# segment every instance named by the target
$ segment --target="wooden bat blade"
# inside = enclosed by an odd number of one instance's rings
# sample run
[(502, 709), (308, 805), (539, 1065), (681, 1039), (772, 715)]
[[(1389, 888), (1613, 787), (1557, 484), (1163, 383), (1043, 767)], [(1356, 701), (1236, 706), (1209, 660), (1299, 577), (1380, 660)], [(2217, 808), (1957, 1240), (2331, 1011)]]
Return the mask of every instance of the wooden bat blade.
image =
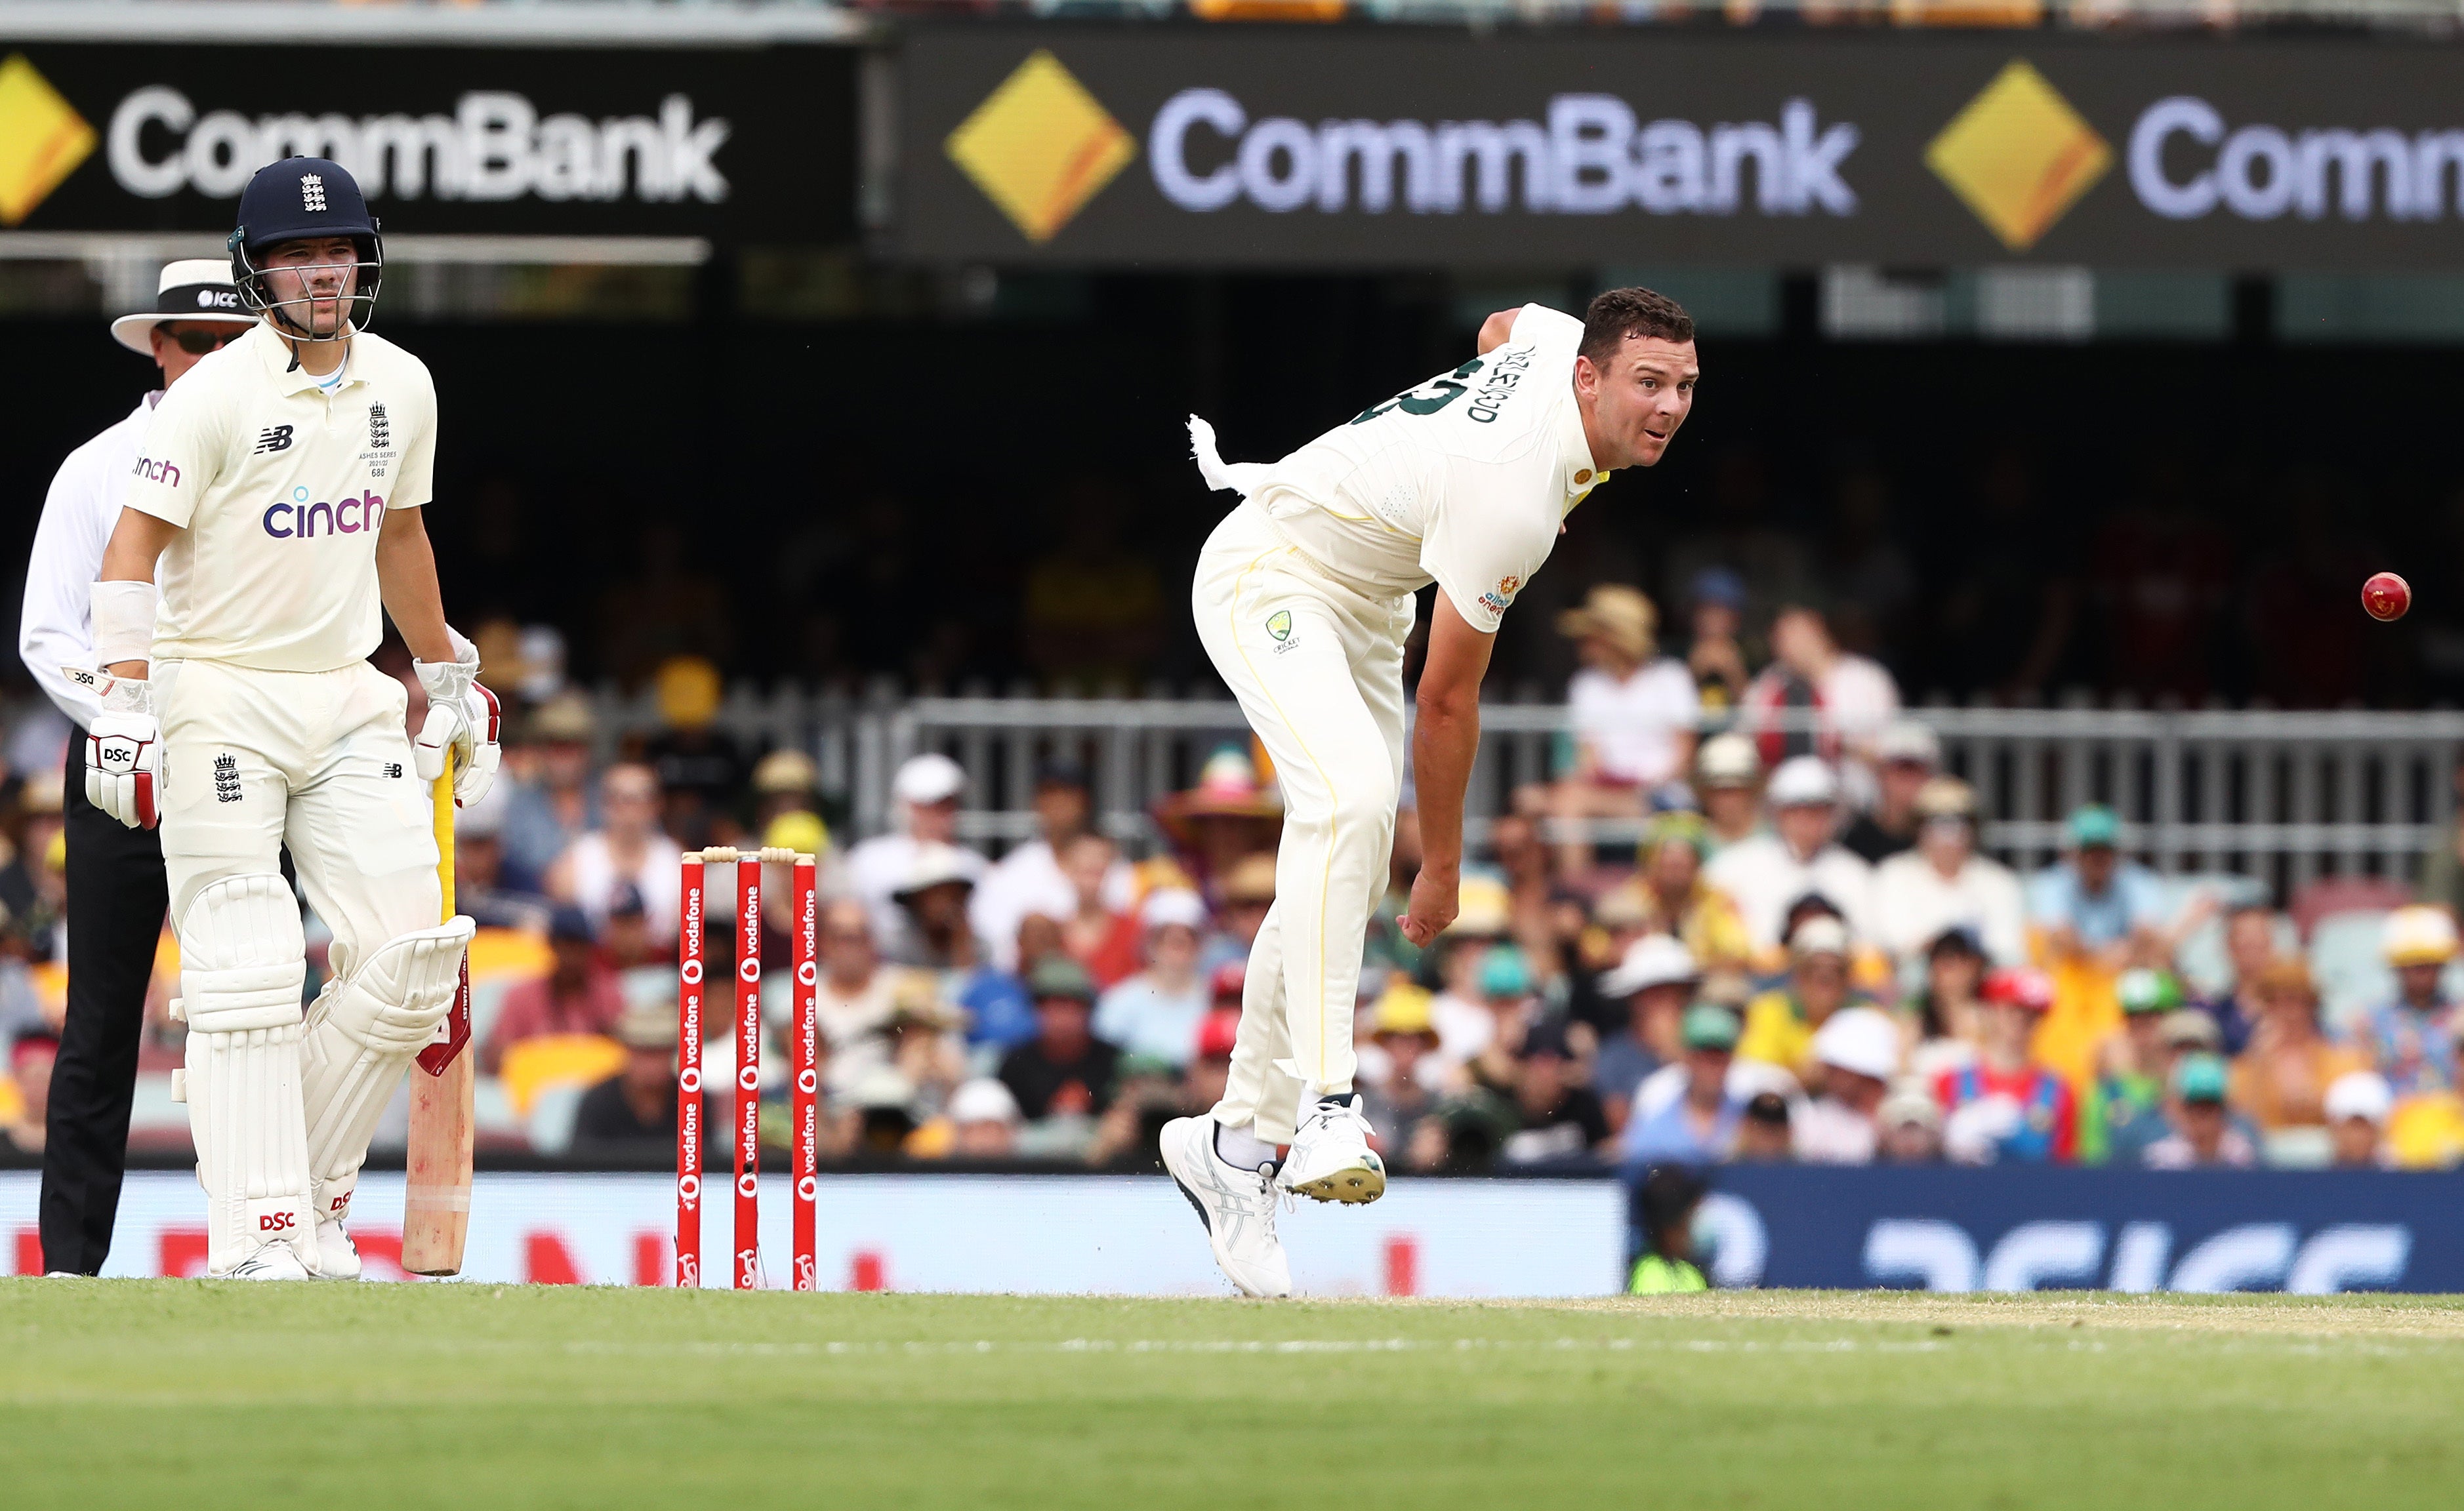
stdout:
[[(475, 1054), (469, 1046), (471, 997), (468, 958), (466, 954), (454, 1007), (442, 1040), (423, 1053), (411, 1070), (402, 1260), (405, 1271), (421, 1276), (450, 1276), (461, 1272), (466, 1245), (473, 1168)], [(455, 916), (452, 772), (449, 769), (432, 789), (443, 921)]]

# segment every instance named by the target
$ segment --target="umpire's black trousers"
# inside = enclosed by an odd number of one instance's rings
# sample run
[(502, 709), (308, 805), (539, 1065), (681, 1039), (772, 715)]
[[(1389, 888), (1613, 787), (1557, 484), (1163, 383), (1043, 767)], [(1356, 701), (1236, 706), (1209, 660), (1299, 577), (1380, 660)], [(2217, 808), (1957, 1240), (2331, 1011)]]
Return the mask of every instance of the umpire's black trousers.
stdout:
[(73, 730), (65, 764), (63, 799), (67, 852), (67, 1014), (51, 1085), (39, 1208), (40, 1236), (47, 1271), (98, 1274), (109, 1250), (122, 1181), (146, 991), (167, 904), (165, 873), (157, 831), (129, 828), (89, 802), (84, 789), (85, 735)]

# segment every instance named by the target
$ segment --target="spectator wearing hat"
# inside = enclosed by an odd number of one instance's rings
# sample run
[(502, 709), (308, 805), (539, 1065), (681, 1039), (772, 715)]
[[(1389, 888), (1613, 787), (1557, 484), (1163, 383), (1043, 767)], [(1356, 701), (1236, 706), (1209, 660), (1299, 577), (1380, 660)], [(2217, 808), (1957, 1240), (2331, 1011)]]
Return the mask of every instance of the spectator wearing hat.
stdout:
[(1683, 942), (1705, 971), (1745, 971), (1754, 952), (1753, 940), (1734, 900), (1705, 876), (1704, 864), (1713, 851), (1709, 830), (1702, 819), (1690, 813), (1673, 812), (1657, 817), (1646, 829), (1638, 852), (1639, 872), (1616, 890), (1633, 895), (1643, 931), (1666, 933)]
[(1183, 888), (1159, 888), (1150, 893), (1138, 909), (1145, 968), (1101, 993), (1092, 1020), (1093, 1034), (1128, 1053), (1169, 1064), (1176, 1073), (1187, 1066), (1194, 1052), (1198, 1026), (1211, 1006), (1207, 984), (1198, 971), (1201, 937), (1207, 922), (1205, 906), (1196, 892)]
[(2054, 1001), (2053, 983), (2042, 971), (2023, 967), (1996, 970), (1987, 977), (1982, 994), (1979, 1053), (1975, 1063), (1943, 1073), (1935, 1083), (1935, 1094), (1945, 1110), (1945, 1144), (1950, 1157), (1964, 1164), (2071, 1162), (2078, 1156), (2078, 1099), (2066, 1081), (2030, 1058), (2035, 1031)]
[(1528, 1028), (1520, 1047), (1512, 1091), (1520, 1127), (1505, 1140), (1498, 1154), (1501, 1165), (1526, 1167), (1546, 1165), (1564, 1168), (1590, 1164), (1612, 1134), (1598, 1097), (1582, 1077), (1579, 1059), (1561, 1021), (1544, 1020)]
[(1876, 1159), (1879, 1163), (1898, 1165), (1938, 1164), (1944, 1157), (1944, 1120), (1940, 1106), (1924, 1082), (1911, 1080), (1897, 1084), (1876, 1110), (1878, 1132)]
[(671, 1001), (664, 1005), (644, 1004), (624, 1011), (613, 1026), (614, 1036), (627, 1053), (618, 1072), (590, 1087), (582, 1098), (573, 1128), (573, 1151), (578, 1155), (649, 1154), (672, 1148), (676, 1137), (678, 1092), (676, 1082), (677, 1017)]
[[(1869, 659), (1841, 649), (1822, 613), (1809, 604), (1784, 604), (1773, 619), (1770, 633), (1773, 660), (1749, 683), (1741, 705), (1745, 730), (1755, 734), (1765, 763), (1775, 765), (1792, 756), (1815, 756), (1852, 771), (1859, 799), (1871, 797), (1874, 741), (1900, 711), (1899, 691), (1888, 671)], [(1782, 713), (1813, 714), (1814, 730), (1791, 732), (1781, 726)]]
[[(1573, 764), (1540, 799), (1550, 816), (1571, 825), (1593, 818), (1640, 816), (1648, 794), (1683, 777), (1691, 764), (1701, 708), (1692, 675), (1676, 660), (1656, 654), (1657, 613), (1647, 595), (1628, 585), (1605, 584), (1591, 588), (1582, 606), (1559, 614), (1558, 632), (1575, 640), (1581, 666), (1569, 684), (1567, 702), (1573, 741)], [(1589, 865), (1590, 844), (1560, 835), (1561, 865), (1570, 875)]]
[(2442, 909), (2416, 905), (2392, 910), (2383, 928), (2381, 953), (2396, 976), (2397, 990), (2393, 998), (2370, 1009), (2357, 1027), (2356, 1041), (2374, 1059), (2378, 1071), (2400, 1096), (2453, 1090), (2457, 1084), (2457, 1031), (2464, 1028), (2464, 1017), (2443, 988), (2443, 976), (2459, 951), (2453, 919)]
[(1623, 1006), (1623, 1024), (1603, 1039), (1593, 1065), (1593, 1083), (1614, 1129), (1624, 1128), (1638, 1088), (1650, 1074), (1682, 1055), (1682, 1023), (1702, 976), (1691, 953), (1676, 938), (1655, 932), (1636, 940), (1617, 966), (1599, 978), (1599, 995)]
[(1618, 1157), (1629, 1167), (1668, 1164), (1705, 1165), (1727, 1158), (1734, 1144), (1746, 1103), (1730, 1084), (1730, 1067), (1741, 1032), (1737, 1018), (1730, 1010), (1711, 1003), (1696, 1003), (1683, 1012), (1675, 1095), (1663, 1097), (1649, 1112), (1639, 1111), (1625, 1123), (1618, 1140)]
[(2229, 1073), (2222, 1059), (2202, 1052), (2183, 1059), (2171, 1077), (2167, 1134), (2145, 1149), (2142, 1163), (2150, 1169), (2178, 1170), (2207, 1167), (2248, 1168), (2257, 1164), (2256, 1143), (2228, 1111)]
[(2026, 909), (2021, 883), (2012, 869), (1975, 851), (1978, 811), (1972, 787), (1956, 777), (1936, 777), (1924, 782), (1912, 799), (1910, 812), (1917, 830), (1915, 847), (1888, 857), (1877, 868), (1874, 890), (1876, 942), (1895, 956), (1915, 953), (1954, 926), (1971, 930), (1995, 966), (2024, 964)]
[(1859, 1165), (1873, 1162), (1880, 1139), (1879, 1110), (1902, 1068), (1902, 1038), (1896, 1021), (1876, 1007), (1847, 1007), (1831, 1016), (1814, 1036), (1813, 1048), (1820, 1090), (1794, 1120), (1792, 1131), (1796, 1158), (1807, 1163)]
[(950, 1155), (958, 1160), (998, 1162), (1015, 1158), (1023, 1117), (1016, 1098), (1002, 1082), (986, 1076), (964, 1082), (952, 1096), (946, 1112), (952, 1127)]
[(2323, 1104), (2331, 1141), (2331, 1164), (2340, 1169), (2392, 1168), (2395, 1160), (2385, 1140), (2396, 1095), (2387, 1077), (2377, 1072), (2365, 1070), (2345, 1073), (2329, 1085)]
[(2370, 1067), (2362, 1053), (2329, 1041), (2320, 1028), (2318, 990), (2305, 964), (2290, 957), (2277, 961), (2260, 974), (2254, 989), (2260, 1012), (2247, 1045), (2232, 1063), (2232, 1102), (2266, 1136), (2291, 1128), (2325, 1127), (2324, 1091), (2340, 1075)]
[(1839, 909), (1854, 933), (1867, 935), (1873, 868), (1837, 843), (1834, 834), (1840, 807), (1839, 782), (1831, 766), (1811, 756), (1789, 759), (1773, 773), (1766, 794), (1772, 812), (1772, 831), (1749, 838), (1719, 852), (1705, 870), (1708, 880), (1734, 900), (1756, 950), (1771, 953), (1781, 947), (1785, 914), (1792, 904), (1807, 893), (1819, 893)]
[(2032, 878), (2028, 888), (2030, 911), (2057, 956), (2089, 959), (2101, 969), (2118, 973), (2137, 955), (2161, 951), (2164, 911), (2160, 886), (2152, 871), (2118, 854), (2119, 821), (2112, 808), (2089, 803), (2073, 812), (2067, 825), (2071, 855)]
[(768, 752), (755, 764), (750, 778), (756, 830), (765, 828), (781, 816), (793, 812), (820, 816), (819, 769), (811, 756), (795, 747), (781, 747)]
[(891, 963), (951, 974), (959, 978), (988, 965), (989, 952), (971, 929), (968, 907), (975, 878), (981, 871), (981, 857), (953, 844), (927, 843), (909, 848), (910, 871), (891, 891), (902, 923), (884, 953)]
[(1094, 983), (1082, 966), (1063, 955), (1037, 962), (1026, 982), (1037, 1024), (1036, 1037), (1011, 1050), (1001, 1062), (998, 1079), (1014, 1094), (1024, 1120), (1040, 1124), (1055, 1118), (1092, 1120), (1110, 1106), (1118, 1071), (1120, 1050), (1091, 1034), (1090, 1022), (1095, 994)]
[(905, 923), (895, 894), (916, 874), (919, 853), (927, 847), (943, 847), (956, 853), (942, 859), (960, 867), (972, 886), (987, 867), (980, 854), (957, 846), (958, 816), (967, 777), (955, 760), (936, 752), (926, 752), (904, 761), (891, 780), (895, 830), (862, 841), (848, 851), (847, 881), (857, 898), (871, 909), (877, 938), (897, 939)]
[(507, 1049), (523, 1040), (554, 1035), (609, 1035), (626, 1007), (617, 975), (602, 957), (589, 917), (577, 907), (565, 904), (553, 911), (549, 932), (552, 959), (548, 974), (509, 987), (481, 1048), (481, 1068), (492, 1075), (500, 1070)]
[(1928, 1084), (1942, 1072), (1973, 1063), (1980, 1040), (1981, 987), (1988, 968), (1983, 947), (1974, 931), (1963, 925), (1952, 925), (1925, 943), (1922, 984), (1903, 1003), (1912, 1043), (1908, 1070)]
[(1171, 885), (1168, 873), (1177, 870), (1180, 885), (1192, 886), (1212, 902), (1220, 902), (1221, 883), (1246, 856), (1276, 854), (1282, 831), (1283, 806), (1279, 791), (1260, 772), (1260, 757), (1249, 745), (1228, 743), (1216, 749), (1201, 765), (1197, 782), (1190, 789), (1165, 796), (1155, 804), (1155, 820), (1172, 847), (1171, 859), (1148, 862), (1150, 885)]
[[(165, 870), (157, 830), (124, 826), (89, 803), (85, 790), (86, 731), (102, 712), (98, 690), (73, 680), (65, 668), (97, 669), (89, 601), (156, 403), (207, 355), (248, 333), (256, 321), (239, 303), (228, 260), (172, 261), (162, 268), (153, 308), (119, 317), (109, 327), (117, 343), (154, 361), (164, 380), (122, 418), (69, 453), (53, 477), (25, 566), (18, 649), (27, 671), (75, 731), (61, 730), (63, 820), (73, 833), (66, 887), (80, 927), (67, 938), (68, 1002), (50, 1099), (37, 1221), (46, 1271), (98, 1274), (109, 1251), (122, 1181), (147, 989), (166, 904)], [(29, 841), (26, 859), (38, 864), (45, 846)], [(29, 899), (20, 895), (8, 905), (23, 917)]]
[(1705, 861), (1764, 830), (1762, 785), (1763, 766), (1754, 742), (1744, 734), (1727, 732), (1704, 741), (1697, 752), (1693, 786), (1703, 809), (1706, 831)]
[(1407, 1150), (1412, 1146), (1414, 1128), (1434, 1111), (1445, 1088), (1444, 1067), (1436, 1053), (1439, 1040), (1430, 1016), (1431, 994), (1408, 980), (1391, 979), (1370, 1011), (1358, 1082), (1364, 1100), (1364, 1111), (1386, 1150)]
[(2099, 1046), (2097, 1072), (2082, 1104), (2079, 1159), (2085, 1164), (2138, 1165), (2145, 1149), (2167, 1131), (2163, 1105), (2170, 1058), (2162, 1028), (2168, 1015), (2182, 1010), (2184, 996), (2178, 980), (2168, 972), (2146, 967), (2124, 972), (2116, 986), (2124, 1026)]
[(626, 761), (609, 767), (601, 779), (601, 813), (598, 826), (577, 838), (549, 872), (547, 893), (556, 902), (579, 907), (589, 917), (594, 932), (605, 925), (620, 887), (629, 886), (643, 901), (651, 927), (662, 943), (677, 938), (681, 902), (681, 846), (660, 827), (662, 807), (656, 777), (647, 765)]
[[(1208, 935), (1201, 953), (1200, 968), (1210, 974), (1227, 964), (1238, 963), (1244, 966), (1274, 900), (1276, 882), (1274, 859), (1269, 854), (1245, 857), (1221, 880), (1220, 905), (1215, 911), (1215, 931)], [(1376, 923), (1373, 920), (1372, 934), (1376, 934)]]
[(901, 972), (892, 984), (892, 1013), (888, 1028), (888, 1061), (912, 1088), (909, 1104), (919, 1120), (935, 1118), (968, 1074), (969, 1064), (963, 1032), (969, 1021), (966, 1012), (942, 998), (939, 980), (928, 972)]
[(1816, 913), (1798, 925), (1789, 940), (1789, 974), (1784, 983), (1757, 996), (1748, 1004), (1738, 1057), (1778, 1066), (1806, 1081), (1815, 1070), (1815, 1038), (1834, 1014), (1852, 1005), (1862, 1005), (1853, 992), (1850, 970), (1851, 943), (1847, 929), (1836, 918)]
[(1873, 743), (1877, 788), (1874, 803), (1857, 816), (1840, 836), (1842, 845), (1878, 867), (1887, 859), (1910, 850), (1917, 843), (1919, 825), (1925, 819), (1918, 806), (1918, 795), (1941, 774), (1941, 744), (1931, 726), (1902, 716), (1883, 726)]
[(1684, 666), (1695, 685), (1697, 700), (1703, 711), (1717, 712), (1737, 708), (1751, 678), (1741, 639), (1747, 598), (1746, 581), (1730, 568), (1712, 566), (1696, 573), (1689, 586), (1688, 599), (1690, 634)]
[[(1494, 1049), (1504, 1058), (1498, 1063), (1506, 1064), (1519, 1044), (1521, 1032), (1532, 1008), (1534, 981), (1527, 956), (1519, 947), (1507, 942), (1483, 946), (1465, 943), (1448, 952), (1445, 973), (1447, 990), (1437, 995), (1431, 1002), (1432, 1023), (1440, 1039), (1439, 1058), (1449, 1066), (1466, 1067)], [(1510, 1075), (1499, 1075), (1498, 1084), (1510, 1084)]]
[(733, 843), (736, 827), (731, 810), (744, 787), (747, 772), (743, 755), (733, 736), (715, 725), (724, 693), (720, 674), (709, 659), (680, 654), (662, 661), (652, 680), (662, 726), (643, 747), (643, 761), (652, 769), (664, 798), (664, 825), (669, 833), (695, 848), (725, 840)]
[(503, 885), (513, 891), (545, 893), (548, 872), (572, 844), (600, 822), (599, 795), (592, 778), (592, 751), (597, 723), (588, 699), (570, 689), (544, 701), (520, 726), (522, 738), (503, 753), (508, 790), (502, 831), (504, 857)]
[[(1031, 801), (1038, 836), (1012, 848), (980, 877), (970, 907), (977, 933), (994, 947), (996, 963), (1006, 971), (1020, 968), (1013, 950), (1020, 923), (1032, 912), (1062, 921), (1072, 919), (1082, 909), (1081, 891), (1065, 870), (1060, 858), (1074, 841), (1090, 833), (1091, 797), (1086, 769), (1073, 761), (1051, 761), (1038, 768)], [(1099, 899), (1104, 909), (1112, 916), (1129, 912), (1135, 896), (1135, 877), (1132, 866), (1113, 853), (1103, 872)]]

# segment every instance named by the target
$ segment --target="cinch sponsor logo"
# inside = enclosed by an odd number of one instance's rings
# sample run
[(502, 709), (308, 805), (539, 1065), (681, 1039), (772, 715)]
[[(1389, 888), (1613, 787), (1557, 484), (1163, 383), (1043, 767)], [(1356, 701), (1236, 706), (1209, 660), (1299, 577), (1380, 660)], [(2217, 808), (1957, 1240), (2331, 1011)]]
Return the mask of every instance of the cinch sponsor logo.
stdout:
[(377, 530), (386, 508), (381, 496), (371, 493), (362, 497), (348, 497), (337, 503), (310, 502), (307, 488), (295, 488), (289, 500), (278, 500), (266, 509), (261, 521), (266, 534), (276, 538), (311, 538), (318, 535), (320, 521), (327, 536)]
[(724, 118), (695, 119), (689, 97), (671, 93), (656, 114), (595, 120), (576, 114), (542, 115), (527, 97), (514, 92), (475, 91), (461, 95), (452, 116), (286, 114), (251, 117), (225, 108), (201, 112), (185, 93), (162, 84), (128, 93), (114, 110), (106, 133), (105, 159), (121, 187), (144, 198), (166, 198), (187, 189), (213, 198), (235, 198), (258, 166), (294, 155), (327, 157), (348, 168), (368, 198), (511, 201), (527, 196), (561, 201), (724, 202), (732, 187), (714, 161), (732, 129)]
[(2464, 130), (2443, 129), (2408, 134), (2392, 128), (2322, 127), (2295, 131), (2263, 122), (2232, 127), (2211, 103), (2194, 96), (2177, 96), (2158, 101), (2141, 114), (2132, 131), (2127, 153), (2130, 185), (2145, 208), (2168, 219), (2200, 219), (2221, 208), (2246, 220), (2273, 220), (2290, 212), (2304, 220), (2321, 220), (2332, 208), (2345, 220), (2438, 220), (2450, 211), (2450, 185), (2464, 186)]
[(180, 486), (181, 471), (167, 460), (156, 460), (139, 455), (132, 470), (132, 475), (143, 478), (150, 482), (166, 483), (174, 487)]

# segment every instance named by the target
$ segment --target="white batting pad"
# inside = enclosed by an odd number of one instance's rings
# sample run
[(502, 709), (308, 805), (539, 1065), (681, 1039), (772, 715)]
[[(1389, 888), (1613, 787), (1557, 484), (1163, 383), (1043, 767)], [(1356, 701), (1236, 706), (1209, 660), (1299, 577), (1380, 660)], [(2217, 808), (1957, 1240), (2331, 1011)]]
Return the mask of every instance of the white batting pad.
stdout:
[(188, 1031), (183, 1083), (198, 1161), (198, 1177), (208, 1195), (209, 1274), (224, 1274), (269, 1238), (286, 1241), (312, 1271), (316, 1265), (300, 1075), (304, 941), (294, 894), (277, 874), (247, 874), (211, 883), (195, 897), (181, 923), (182, 982)]
[(338, 1219), (348, 1206), (349, 1185), (364, 1159), (368, 1141), (396, 1084), (454, 1004), (463, 956), (476, 927), (470, 916), (458, 916), (439, 928), (398, 936), (379, 948), (357, 971), (329, 984), (310, 1013), (303, 1061), (310, 1163), (325, 1203), (339, 1198), (343, 1208), (326, 1214)]

